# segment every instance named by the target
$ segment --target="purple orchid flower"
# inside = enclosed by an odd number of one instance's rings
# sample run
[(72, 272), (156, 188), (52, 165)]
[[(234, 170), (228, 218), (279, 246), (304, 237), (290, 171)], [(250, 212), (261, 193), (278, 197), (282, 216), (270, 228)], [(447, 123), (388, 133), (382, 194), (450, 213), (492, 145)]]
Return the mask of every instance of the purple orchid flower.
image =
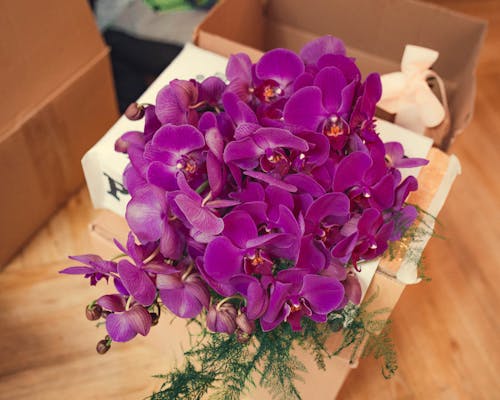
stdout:
[(401, 143), (397, 142), (388, 142), (384, 143), (385, 151), (385, 159), (388, 167), (393, 168), (410, 168), (422, 166), (427, 165), (429, 161), (425, 159), (421, 158), (409, 158), (404, 155), (404, 149)]
[[(204, 272), (211, 279), (218, 282), (228, 284), (231, 278), (239, 274), (258, 275), (272, 275), (273, 258), (284, 258), (296, 260), (298, 251), (297, 236), (289, 233), (270, 233), (259, 236), (258, 230), (254, 221), (248, 213), (243, 211), (233, 211), (224, 217), (224, 230), (222, 234), (207, 245), (204, 260)], [(281, 212), (286, 213), (287, 208), (282, 205)], [(231, 294), (222, 293), (227, 296)]]
[(294, 80), (304, 72), (304, 65), (300, 58), (292, 51), (285, 49), (274, 49), (264, 54), (260, 59), (255, 66), (255, 75), (262, 82), (254, 90), (255, 95), (262, 102), (273, 102), (284, 96), (288, 97)]
[(360, 204), (362, 208), (373, 207), (383, 210), (390, 208), (394, 202), (394, 196), (396, 183), (393, 175), (389, 173), (383, 159), (372, 158), (369, 154), (359, 151), (350, 154), (341, 160), (336, 170), (333, 182), (333, 191), (346, 192), (350, 199)]
[(177, 189), (177, 178), (178, 173), (183, 173), (188, 180), (192, 180), (200, 175), (201, 164), (199, 151), (205, 146), (205, 141), (201, 131), (190, 125), (165, 125), (157, 131), (152, 140), (145, 148), (144, 158), (150, 161), (147, 171), (147, 178), (150, 183), (169, 191)]
[(204, 242), (208, 242), (216, 235), (222, 232), (224, 228), (224, 223), (222, 219), (213, 212), (218, 208), (225, 208), (239, 204), (239, 201), (229, 200), (211, 200), (211, 193), (204, 199), (188, 185), (186, 179), (183, 175), (179, 175), (178, 180), (178, 184), (180, 191), (175, 195), (174, 202), (179, 210), (176, 214), (180, 217), (185, 218), (188, 227), (191, 228), (190, 235), (198, 241)]
[(210, 295), (206, 286), (198, 273), (193, 272), (189, 269), (186, 271), (179, 271), (169, 274), (159, 274), (156, 279), (156, 284), (159, 291), (159, 295), (164, 305), (174, 314), (182, 318), (195, 318), (201, 312), (203, 308), (208, 308), (210, 300)]
[(393, 233), (394, 227), (394, 220), (385, 221), (380, 211), (374, 208), (366, 208), (358, 221), (357, 228), (357, 238), (355, 246), (352, 251), (352, 255), (351, 260), (356, 267), (358, 260), (370, 260), (375, 258), (384, 253), (388, 247), (388, 242)]
[(304, 218), (305, 224), (305, 233), (301, 241), (300, 253), (297, 263), (297, 267), (308, 271), (317, 273), (325, 269), (330, 263), (330, 250), (338, 241), (340, 237), (340, 228), (348, 221), (350, 214), (350, 203), (348, 197), (342, 193), (327, 193), (314, 201), (308, 208)]
[(230, 284), (231, 290), (235, 290), (233, 294), (240, 294), (246, 300), (246, 307), (245, 309), (246, 317), (252, 321), (257, 319), (262, 316), (267, 309), (269, 300), (268, 289), (274, 279), (267, 275), (260, 279), (256, 277), (244, 274), (239, 274), (230, 279)]
[(351, 114), (350, 123), (351, 129), (355, 130), (360, 129), (362, 130), (367, 123), (370, 128), (372, 127), (376, 103), (380, 100), (382, 92), (382, 86), (379, 74), (373, 73), (367, 76), (362, 86), (359, 90), (359, 94), (356, 100)]
[(169, 85), (160, 90), (156, 98), (156, 114), (159, 120), (163, 124), (172, 124), (177, 125), (188, 124), (195, 125), (198, 120), (198, 114), (196, 110), (199, 95), (198, 90), (198, 83), (192, 79), (188, 81), (175, 79), (169, 83)]
[(276, 128), (260, 128), (253, 133), (239, 140), (233, 141), (226, 146), (224, 153), (224, 161), (227, 163), (232, 163), (243, 169), (254, 169), (260, 164), (261, 169), (267, 172), (276, 170), (282, 176), (288, 172), (290, 164), (284, 149), (294, 149), (305, 153), (309, 148), (307, 142), (299, 137), (284, 129)]
[(95, 286), (103, 277), (107, 281), (112, 274), (117, 272), (117, 266), (116, 262), (103, 260), (100, 256), (91, 254), (85, 254), (87, 255), (72, 256), (68, 257), (85, 265), (83, 266), (74, 266), (63, 269), (59, 273), (74, 275), (84, 275), (84, 277), (90, 279), (90, 285)]
[(336, 55), (340, 55), (344, 56), (346, 52), (345, 46), (341, 40), (330, 35), (327, 35), (316, 39), (310, 42), (303, 47), (300, 52), (300, 57), (307, 66), (316, 65), (322, 56), (329, 55), (329, 54)]
[(96, 302), (104, 309), (111, 312), (106, 318), (106, 328), (112, 340), (116, 342), (126, 342), (132, 340), (138, 333), (146, 337), (152, 325), (152, 318), (148, 311), (142, 306), (138, 304), (133, 304), (127, 309), (125, 297), (116, 294), (114, 295), (106, 295), (99, 298)]
[(127, 132), (120, 137), (115, 143), (115, 151), (119, 152), (128, 153), (129, 146), (134, 146), (143, 150), (146, 143), (150, 141), (156, 131), (161, 127), (161, 123), (158, 119), (155, 112), (155, 106), (150, 104), (141, 107), (145, 117), (144, 132), (135, 131)]
[(342, 149), (347, 142), (350, 131), (349, 121), (353, 103), (359, 86), (360, 74), (354, 62), (345, 56), (336, 54), (327, 59), (322, 59), (322, 67), (315, 75), (310, 85), (297, 89), (284, 107), (283, 116), (286, 122), (300, 129), (310, 130), (323, 133), (328, 138), (333, 149)]
[(284, 49), (274, 49), (264, 54), (255, 66), (253, 71), (251, 62), (248, 56), (243, 54), (238, 54), (230, 57), (226, 71), (226, 75), (230, 81), (228, 91), (234, 93), (243, 101), (249, 102), (253, 99), (257, 100), (261, 103), (272, 103), (288, 96), (293, 88), (293, 83), (296, 78), (304, 72), (304, 65), (300, 58), (292, 51)]
[(184, 233), (181, 225), (175, 220), (171, 220), (170, 208), (167, 193), (160, 189), (151, 185), (149, 185), (137, 191), (127, 205), (126, 218), (130, 228), (142, 243), (155, 242), (159, 241), (160, 252), (165, 257), (178, 260), (181, 256), (185, 245)]
[(293, 330), (297, 331), (301, 330), (301, 319), (305, 316), (316, 322), (326, 322), (328, 313), (336, 309), (344, 297), (344, 286), (337, 280), (333, 277), (309, 274), (297, 269), (291, 269), (279, 272), (276, 278), (276, 282), (271, 286), (269, 304), (267, 310), (261, 318), (261, 324), (263, 331), (270, 331), (277, 327), (281, 322), (285, 321), (289, 323)]
[(115, 152), (127, 153), (130, 146), (135, 146), (140, 148), (144, 148), (145, 143), (144, 136), (143, 132), (137, 131), (130, 131), (122, 135), (115, 143)]
[(328, 159), (330, 151), (330, 147), (329, 140), (324, 135), (314, 132), (305, 131), (296, 133), (295, 135), (305, 140), (308, 145), (308, 150), (305, 152), (301, 152), (297, 150), (292, 150), (290, 157), (293, 169), (299, 172), (303, 171), (308, 172), (323, 165)]
[(250, 102), (252, 98), (253, 84), (252, 63), (248, 55), (243, 53), (230, 55), (226, 69), (226, 76), (229, 82), (226, 92), (235, 94), (240, 99), (246, 103)]
[(223, 80), (217, 77), (213, 76), (207, 78), (200, 83), (199, 88), (199, 94), (198, 103), (214, 108), (220, 108), (222, 96), (226, 88), (226, 85)]
[(223, 189), (227, 179), (227, 169), (223, 161), (223, 155), (225, 143), (219, 122), (214, 114), (210, 112), (205, 112), (199, 120), (198, 128), (204, 133), (206, 144), (208, 148), (206, 159), (206, 165), (208, 180), (211, 191), (213, 197), (218, 197)]
[(157, 242), (149, 242), (144, 245), (139, 245), (135, 243), (135, 239), (132, 233), (129, 233), (126, 248), (116, 240), (114, 240), (115, 245), (126, 255), (131, 258), (132, 263), (126, 260), (121, 260), (118, 264), (118, 271), (120, 278), (115, 278), (115, 285), (121, 294), (131, 295), (140, 303), (147, 306), (151, 304), (156, 297), (156, 290), (154, 287), (154, 277), (158, 274), (169, 274), (177, 272), (175, 268), (164, 262)]
[(400, 240), (403, 235), (418, 217), (418, 212), (414, 206), (404, 204), (410, 193), (410, 192), (418, 190), (418, 183), (415, 177), (409, 176), (396, 188), (395, 195), (395, 200), (392, 209), (391, 219), (394, 221), (394, 228), (393, 233), (390, 238), (391, 241)]
[(142, 305), (147, 306), (151, 305), (154, 301), (156, 297), (156, 288), (151, 277), (145, 269), (135, 265), (127, 260), (123, 259), (118, 262), (117, 269), (121, 282), (129, 294)]

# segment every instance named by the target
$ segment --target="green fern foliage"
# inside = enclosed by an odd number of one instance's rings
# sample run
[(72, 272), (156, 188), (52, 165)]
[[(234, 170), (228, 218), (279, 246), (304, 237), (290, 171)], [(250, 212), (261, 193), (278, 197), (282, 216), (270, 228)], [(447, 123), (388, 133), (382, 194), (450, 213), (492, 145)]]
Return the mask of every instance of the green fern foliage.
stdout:
[[(270, 332), (262, 332), (259, 326), (248, 343), (240, 343), (235, 335), (215, 334), (203, 329), (194, 343), (193, 348), (185, 353), (185, 365), (158, 377), (163, 379), (164, 383), (159, 391), (151, 396), (151, 400), (198, 400), (204, 398), (219, 400), (237, 400), (244, 393), (258, 384), (267, 390), (276, 400), (300, 400), (301, 396), (296, 386), (296, 382), (302, 380), (301, 374), (306, 372), (306, 368), (293, 351), (298, 345), (313, 354), (318, 368), (326, 370), (326, 360), (346, 349), (351, 352), (350, 358), (352, 363), (360, 354), (363, 358), (370, 355), (382, 360), (382, 372), (385, 377), (390, 377), (397, 370), (397, 362), (393, 344), (388, 334), (388, 329), (384, 329), (385, 319), (380, 317), (388, 312), (387, 308), (369, 312), (366, 307), (372, 303), (376, 293), (359, 306), (349, 304), (341, 311), (330, 313), (327, 324), (319, 324), (307, 319), (302, 320), (302, 331), (293, 331), (286, 322)], [(335, 352), (329, 352), (326, 346), (326, 342), (331, 333), (342, 330), (343, 342)]]

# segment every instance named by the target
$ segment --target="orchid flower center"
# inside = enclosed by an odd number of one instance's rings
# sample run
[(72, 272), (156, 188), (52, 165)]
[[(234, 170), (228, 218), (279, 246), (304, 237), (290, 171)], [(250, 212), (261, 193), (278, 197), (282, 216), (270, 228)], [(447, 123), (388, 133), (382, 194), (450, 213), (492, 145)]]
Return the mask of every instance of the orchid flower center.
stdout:
[(327, 248), (331, 247), (335, 243), (339, 233), (340, 229), (340, 225), (336, 224), (337, 223), (331, 224), (325, 224), (321, 223), (319, 229), (319, 233), (316, 237), (316, 239), (324, 243)]
[(258, 227), (258, 233), (262, 235), (262, 234), (266, 234), (271, 232), (272, 230), (264, 223)]
[(348, 196), (353, 200), (357, 199), (361, 200), (362, 199), (367, 199), (371, 198), (371, 192), (369, 188), (363, 185), (361, 186), (356, 186), (350, 189), (348, 193)]
[(321, 232), (319, 236), (319, 238), (322, 242), (326, 242), (329, 237), (330, 231), (331, 231), (331, 227), (326, 227), (322, 226), (321, 228)]
[(279, 88), (268, 86), (266, 86), (264, 90), (264, 98), (266, 102), (269, 102), (275, 99), (280, 95), (282, 94), (282, 89), (278, 87)]
[(254, 90), (255, 95), (262, 101), (268, 103), (273, 102), (283, 95), (283, 89), (275, 81), (271, 80), (266, 80)]
[(284, 156), (282, 154), (278, 153), (274, 153), (267, 157), (267, 160), (272, 163), (276, 163), (284, 159)]
[(253, 254), (247, 255), (244, 259), (244, 269), (247, 274), (263, 274), (268, 275), (272, 273), (272, 268), (273, 264), (267, 256), (260, 249), (256, 249)]
[(307, 160), (307, 156), (303, 153), (296, 154), (293, 158), (292, 164), (294, 169), (297, 171), (301, 171), (301, 170), (305, 169), (306, 164)]
[(298, 304), (291, 304), (290, 307), (290, 313), (292, 313), (300, 311), (302, 309), (302, 305), (300, 303)]
[(265, 153), (261, 158), (260, 164), (263, 171), (268, 172), (273, 171), (278, 172), (282, 177), (288, 173), (291, 163), (287, 156), (283, 151), (279, 149), (277, 150), (267, 149)]
[(181, 159), (177, 162), (176, 166), (177, 168), (185, 173), (186, 177), (190, 178), (191, 177), (197, 172), (198, 168), (196, 161), (191, 157), (189, 156), (183, 155)]
[(336, 138), (345, 134), (348, 134), (349, 128), (346, 122), (341, 118), (336, 116), (332, 116), (326, 121), (323, 129), (323, 133), (327, 136), (331, 138)]
[(305, 298), (297, 296), (293, 296), (292, 298), (288, 299), (287, 303), (290, 307), (290, 311), (284, 320), (289, 322), (293, 325), (299, 323), (301, 315), (311, 315), (311, 311), (309, 307)]

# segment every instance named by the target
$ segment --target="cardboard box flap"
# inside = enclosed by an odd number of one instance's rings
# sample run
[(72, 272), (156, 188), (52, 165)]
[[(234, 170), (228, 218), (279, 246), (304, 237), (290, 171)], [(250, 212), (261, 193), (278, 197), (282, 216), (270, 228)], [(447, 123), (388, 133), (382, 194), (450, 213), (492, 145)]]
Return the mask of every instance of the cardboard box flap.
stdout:
[[(285, 47), (297, 51), (306, 43), (316, 37), (329, 34), (339, 37), (346, 43), (349, 55), (356, 57), (363, 75), (376, 71), (382, 73), (398, 71), (405, 45), (412, 44), (431, 48), (440, 52), (440, 56), (433, 68), (445, 81), (451, 120), (450, 132), (441, 145), (443, 149), (447, 148), (455, 136), (466, 127), (472, 115), (475, 95), (475, 69), (479, 52), (486, 30), (486, 22), (448, 10), (442, 7), (412, 0), (337, 0), (308, 0), (307, 4), (300, 0), (221, 0), (195, 32), (195, 42), (201, 47), (227, 56), (234, 52), (256, 49), (263, 51), (278, 47)], [(258, 53), (251, 51), (253, 62), (258, 58)]]
[[(327, 0), (309, 0), (307, 8), (300, 0), (269, 0), (266, 4), (267, 27), (272, 31), (279, 31), (278, 26), (285, 24), (301, 30), (313, 33), (317, 36), (328, 34), (332, 34), (343, 39), (348, 47), (348, 53), (358, 59), (360, 68), (364, 74), (374, 71), (385, 73), (398, 70), (405, 44), (413, 44), (431, 48), (440, 52), (440, 56), (433, 69), (444, 78), (451, 110), (452, 131), (460, 131), (468, 124), (472, 115), (475, 93), (475, 80), (474, 73), (480, 48), (484, 39), (487, 23), (481, 20), (460, 14), (438, 6), (410, 0), (385, 0), (371, 1), (361, 0), (339, 1), (333, 5)], [(352, 10), (357, 10), (354, 16)]]
[(273, 0), (267, 2), (266, 14), (270, 23), (285, 23), (294, 27), (320, 35), (331, 34), (342, 38), (349, 47), (380, 55), (399, 64), (405, 44), (409, 43), (433, 48), (442, 54), (435, 66), (436, 70), (452, 79), (457, 79), (464, 69), (472, 70), (486, 25), (483, 21), (457, 13), (441, 7), (411, 0), (382, 0), (372, 1), (360, 0), (338, 1), (333, 3), (328, 0), (309, 0), (306, 8), (301, 0)]
[(0, 139), (5, 136), (8, 130), (22, 121), (28, 113), (81, 68), (92, 62), (96, 55), (102, 52), (105, 48), (86, 1), (53, 0), (49, 2), (29, 1), (8, 1), (0, 2), (0, 25), (3, 38), (0, 42), (0, 58), (2, 65), (2, 72), (0, 76), (0, 87), (3, 94), (0, 98)]
[(213, 8), (205, 19), (196, 29), (194, 35), (196, 39), (200, 31), (212, 32), (219, 36), (226, 38), (230, 37), (231, 39), (253, 48), (260, 49), (264, 46), (264, 25), (265, 21), (262, 17), (262, 5), (259, 1), (253, 0), (240, 0), (236, 2), (227, 2), (221, 1)]

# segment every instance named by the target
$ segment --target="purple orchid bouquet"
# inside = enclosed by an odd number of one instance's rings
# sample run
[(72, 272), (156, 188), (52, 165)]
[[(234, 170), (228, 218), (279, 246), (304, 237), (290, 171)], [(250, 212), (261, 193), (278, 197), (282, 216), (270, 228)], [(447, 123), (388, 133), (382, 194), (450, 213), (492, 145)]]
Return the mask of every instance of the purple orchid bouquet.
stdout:
[(187, 366), (167, 374), (165, 386), (153, 398), (199, 399), (218, 382), (226, 382), (218, 390), (229, 399), (228, 391), (242, 392), (257, 372), (263, 385), (294, 396), (293, 379), (299, 363), (290, 352), (294, 342), (316, 341), (315, 351), (326, 354), (324, 344), (329, 332), (346, 328), (346, 310), (358, 309), (362, 294), (356, 271), (362, 268), (362, 262), (379, 257), (387, 250), (390, 242), (399, 241), (417, 217), (417, 209), (405, 203), (410, 192), (417, 190), (417, 180), (412, 175), (403, 180), (399, 169), (427, 164), (427, 160), (406, 158), (400, 142), (383, 143), (376, 131), (373, 114), (381, 93), (379, 74), (371, 74), (363, 81), (354, 59), (347, 57), (342, 41), (328, 35), (308, 43), (298, 54), (286, 49), (269, 50), (255, 65), (245, 53), (230, 56), (226, 72), (227, 82), (215, 76), (201, 81), (174, 80), (157, 94), (156, 105), (131, 105), (125, 114), (131, 119), (145, 118), (144, 132), (127, 132), (116, 142), (116, 150), (128, 154), (130, 162), (123, 174), (124, 184), (131, 195), (125, 216), (131, 231), (126, 245), (115, 242), (123, 257), (107, 261), (96, 255), (69, 257), (84, 265), (67, 268), (62, 273), (83, 274), (94, 285), (101, 280), (112, 280), (117, 292), (98, 298), (87, 307), (87, 317), (92, 320), (104, 318), (108, 336), (98, 344), (97, 351), (104, 354), (113, 342), (127, 342), (139, 334), (146, 336), (165, 308), (178, 317), (198, 323), (209, 344), (187, 353)]

